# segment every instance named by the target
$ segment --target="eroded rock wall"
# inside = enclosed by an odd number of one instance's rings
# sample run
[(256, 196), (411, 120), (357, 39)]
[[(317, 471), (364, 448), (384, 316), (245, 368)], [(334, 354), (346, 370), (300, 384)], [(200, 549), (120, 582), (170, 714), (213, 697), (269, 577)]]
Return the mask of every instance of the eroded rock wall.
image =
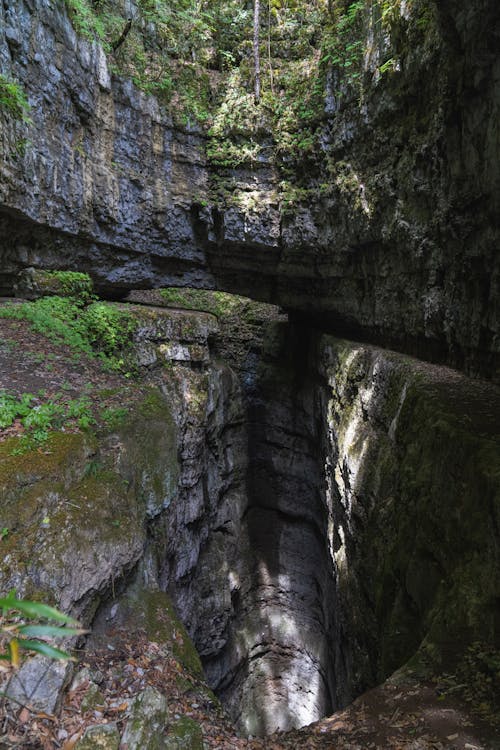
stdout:
[[(292, 175), (290, 189), (305, 197), (291, 199), (282, 190), (279, 160), (272, 162), (268, 147), (253, 167), (219, 172), (206, 165), (204, 138), (200, 131), (175, 129), (153, 99), (138, 92), (130, 82), (113, 77), (101, 48), (76, 36), (60, 3), (45, 0), (0, 5), (0, 58), (2, 69), (23, 83), (32, 106), (32, 125), (16, 122), (1, 113), (0, 211), (1, 288), (10, 290), (19, 269), (29, 265), (89, 270), (107, 294), (137, 286), (150, 287), (176, 283), (220, 288), (279, 303), (295, 313), (312, 317), (334, 333), (376, 342), (497, 379), (500, 345), (498, 312), (499, 116), (499, 19), (495, 0), (400, 3), (389, 27), (382, 27), (378, 3), (369, 4), (364, 20), (365, 48), (362, 94), (333, 69), (325, 93), (324, 127), (317, 152)], [(232, 199), (227, 203), (216, 198), (212, 189), (215, 180)]]
[(217, 553), (201, 554), (207, 580), (230, 549), (229, 566), (217, 582), (217, 590), (226, 592), (223, 606), (225, 635), (202, 652), (209, 680), (242, 728), (253, 735), (301, 725), (347, 703), (409, 661), (427, 675), (456, 667), (473, 641), (497, 647), (500, 641), (499, 570), (499, 439), (497, 417), (500, 410), (500, 393), (494, 386), (384, 350), (334, 339), (310, 328), (281, 322), (271, 326), (256, 367), (251, 394), (247, 394), (245, 432), (248, 443), (244, 513), (238, 518), (238, 536), (227, 545), (229, 535), (214, 540)]
[[(311, 723), (331, 710), (334, 678), (330, 642), (335, 594), (328, 552), (327, 525), (328, 514), (323, 494), (321, 456), (317, 450), (321, 432), (321, 421), (315, 400), (315, 391), (309, 375), (303, 370), (304, 338), (285, 328), (277, 330), (279, 345), (272, 335), (266, 345), (255, 374), (255, 386), (247, 403), (248, 464), (246, 478), (247, 504), (241, 525), (243, 560), (239, 568), (230, 639), (222, 653), (212, 655), (205, 663), (207, 674), (238, 724), (246, 733), (259, 735)], [(285, 359), (276, 359), (276, 352), (287, 353)]]
[(0, 5), (0, 60), (2, 71), (22, 82), (31, 104), (31, 125), (10, 119), (4, 111), (0, 115), (0, 201), (2, 280), (7, 286), (21, 265), (78, 269), (91, 272), (96, 281), (109, 288), (120, 287), (165, 285), (180, 280), (193, 284), (213, 285), (198, 238), (197, 200), (206, 190), (206, 174), (201, 133), (176, 131), (154, 98), (145, 96), (129, 81), (112, 78), (108, 61), (101, 47), (75, 34), (62, 3), (45, 0)]
[(326, 459), (327, 502), (330, 509), (330, 540), (338, 592), (338, 644), (347, 668), (339, 697), (342, 702), (386, 677), (414, 656), (413, 667), (438, 671), (458, 663), (473, 640), (498, 646), (500, 639), (499, 557), (499, 435), (497, 419), (500, 407), (498, 390), (483, 382), (472, 381), (447, 368), (434, 367), (392, 353), (326, 338), (319, 341), (320, 370), (328, 385)]
[(202, 658), (209, 681), (243, 732), (257, 734), (304, 725), (343, 705), (411, 659), (428, 674), (456, 664), (472, 641), (498, 646), (500, 619), (499, 562), (500, 490), (498, 417), (500, 393), (493, 385), (373, 347), (337, 340), (306, 326), (271, 320), (274, 311), (257, 312), (241, 303), (221, 325), (212, 314), (136, 305), (127, 307), (136, 320), (135, 346), (144, 381), (133, 407), (119, 423), (94, 436), (60, 432), (44, 451), (11, 456), (11, 442), (2, 443), (1, 502), (4, 559), (0, 571), (2, 589), (16, 588), (22, 596), (43, 595), (90, 623), (99, 609), (99, 628), (120, 623), (121, 603), (155, 600), (156, 593), (168, 591)]
[[(262, 329), (247, 344), (247, 357), (230, 345), (235, 332), (245, 327), (240, 317), (216, 336), (215, 349), (225, 353), (235, 370), (224, 364), (213, 364), (204, 372), (178, 366), (165, 378), (164, 387), (178, 417), (181, 469), (178, 500), (170, 509), (161, 584), (168, 589), (202, 657), (208, 681), (244, 733), (261, 735), (279, 729), (302, 726), (326, 714), (331, 709), (332, 675), (329, 636), (332, 618), (333, 580), (329, 563), (326, 508), (316, 447), (321, 427), (313, 402), (315, 390), (295, 372), (302, 358), (302, 341), (289, 334), (293, 349), (287, 362), (276, 361), (274, 337), (262, 356)], [(182, 402), (175, 402), (175, 394), (183, 393)]]

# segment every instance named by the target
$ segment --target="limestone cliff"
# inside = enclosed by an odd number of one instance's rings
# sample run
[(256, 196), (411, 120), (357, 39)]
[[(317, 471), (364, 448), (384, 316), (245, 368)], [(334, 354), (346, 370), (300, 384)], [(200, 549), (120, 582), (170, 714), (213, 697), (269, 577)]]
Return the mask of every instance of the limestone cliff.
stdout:
[[(236, 166), (216, 164), (207, 148), (207, 134), (191, 121), (182, 126), (154, 99), (114, 72), (101, 46), (77, 35), (62, 3), (51, 0), (0, 1), (0, 69), (23, 85), (32, 108), (27, 122), (0, 108), (0, 293), (25, 293), (39, 268), (88, 270), (102, 295), (123, 298), (136, 323), (133, 342), (139, 381), (126, 418), (93, 436), (63, 431), (45, 452), (11, 456), (12, 436), (1, 444), (2, 588), (47, 597), (100, 629), (121, 622), (122, 610), (170, 595), (202, 659), (210, 685), (218, 692), (241, 730), (258, 735), (315, 721), (404, 666), (428, 677), (458, 667), (473, 642), (499, 649), (499, 395), (500, 351), (498, 223), (499, 202), (499, 16), (495, 0), (395, 1), (390, 26), (380, 24), (380, 2), (366, 2), (362, 22), (365, 54), (359, 81), (332, 63), (327, 71), (315, 147), (285, 158), (273, 151), (271, 131), (251, 132), (264, 146), (256, 158)], [(289, 319), (241, 300), (206, 310), (194, 296), (194, 311), (161, 309), (169, 295), (129, 291), (174, 285), (233, 291), (283, 306)], [(16, 360), (8, 340), (0, 345), (5, 375)], [(455, 366), (467, 374), (409, 358), (409, 354)], [(169, 306), (186, 306), (177, 289)], [(498, 685), (498, 669), (488, 684)]]
[[(0, 484), (3, 564), (0, 569), (0, 590), (16, 587), (23, 596), (43, 596), (91, 624), (96, 640), (124, 626), (154, 632), (169, 594), (202, 659), (207, 678), (242, 731), (259, 735), (305, 725), (344, 705), (404, 665), (427, 677), (458, 668), (474, 642), (486, 650), (498, 648), (499, 392), (495, 386), (377, 348), (346, 342), (276, 318), (277, 311), (242, 300), (227, 302), (218, 319), (211, 313), (138, 305), (145, 296), (135, 292), (125, 309), (135, 318), (134, 347), (140, 378), (132, 387), (117, 383), (112, 391), (122, 407), (102, 427), (84, 435), (72, 429), (53, 434), (48, 443), (23, 453), (16, 433), (2, 437)], [(30, 353), (5, 341), (0, 348), (2, 372), (14, 372), (17, 389), (33, 388), (35, 372), (22, 364)], [(51, 388), (75, 388), (74, 365), (52, 357), (39, 366)], [(110, 398), (108, 382), (90, 390), (92, 400)], [(161, 294), (148, 301), (167, 301)]]
[[(374, 341), (498, 378), (498, 195), (498, 15), (495, 1), (399, 4), (391, 29), (381, 34), (378, 4), (373, 2), (364, 18), (365, 49), (362, 98), (333, 67), (324, 94), (324, 126), (318, 152), (298, 167), (285, 195), (278, 162), (263, 154), (250, 168), (221, 170), (207, 164), (203, 132), (196, 128), (175, 128), (154, 99), (138, 91), (130, 81), (113, 76), (101, 47), (76, 36), (61, 4), (43, 0), (1, 6), (0, 57), (2, 69), (23, 83), (32, 106), (32, 125), (21, 124), (2, 112), (0, 181), (2, 289), (11, 289), (18, 271), (24, 266), (65, 267), (90, 271), (102, 289), (117, 293), (131, 287), (152, 287), (175, 283), (222, 288), (278, 303), (297, 314), (311, 316), (336, 333)], [(232, 198), (221, 202), (213, 193), (213, 177)]]

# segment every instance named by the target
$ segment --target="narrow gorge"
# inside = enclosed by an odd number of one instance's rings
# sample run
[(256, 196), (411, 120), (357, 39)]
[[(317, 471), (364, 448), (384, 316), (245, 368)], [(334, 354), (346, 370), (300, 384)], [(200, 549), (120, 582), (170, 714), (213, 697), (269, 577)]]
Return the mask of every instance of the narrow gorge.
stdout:
[(70, 642), (78, 664), (33, 654), (17, 665), (8, 641), (16, 618), (3, 611), (0, 650), (12, 666), (0, 675), (0, 747), (129, 750), (305, 748), (494, 750), (500, 747), (500, 349), (498, 221), (500, 206), (500, 16), (494, 0), (370, 0), (333, 4), (278, 4), (261, 19), (261, 53), (268, 56), (261, 101), (253, 91), (250, 8), (164, 5), (163, 0), (0, 0), (0, 597), (46, 603), (77, 619), (90, 633)]

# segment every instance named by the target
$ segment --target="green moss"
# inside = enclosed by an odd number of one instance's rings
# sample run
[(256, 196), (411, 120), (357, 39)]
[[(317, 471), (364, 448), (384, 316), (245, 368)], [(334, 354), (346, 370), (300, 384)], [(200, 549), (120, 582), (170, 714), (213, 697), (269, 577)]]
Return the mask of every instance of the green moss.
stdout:
[(111, 431), (119, 429), (122, 426), (126, 424), (129, 412), (128, 408), (124, 407), (111, 407), (103, 409), (101, 413), (101, 419)]
[(30, 578), (39, 579), (41, 570), (51, 569), (51, 576), (55, 576), (79, 555), (83, 559), (99, 544), (115, 545), (129, 539), (131, 543), (141, 531), (143, 517), (132, 496), (124, 486), (122, 477), (111, 469), (103, 469), (92, 476), (84, 476), (85, 454), (75, 442), (80, 436), (55, 434), (51, 439), (52, 448), (60, 440), (62, 444), (61, 450), (46, 457), (38, 453), (32, 456), (31, 475), (24, 477), (12, 467), (10, 493), (4, 494), (1, 511), (10, 532), (1, 543), (5, 561), (1, 571), (0, 581), (4, 576), (21, 574), (26, 584), (30, 587)]
[(204, 746), (202, 729), (198, 723), (189, 717), (184, 716), (170, 726), (166, 740), (166, 746), (167, 750), (203, 750)]
[[(383, 680), (406, 661), (406, 669), (427, 677), (459, 664), (474, 639), (492, 645), (497, 637), (500, 590), (497, 549), (500, 514), (500, 455), (495, 408), (486, 401), (484, 390), (466, 379), (402, 356), (323, 338), (327, 345), (323, 359), (329, 362), (328, 375), (333, 390), (330, 417), (338, 443), (340, 467), (345, 458), (360, 458), (359, 446), (363, 445), (362, 462), (356, 462), (355, 476), (350, 476), (352, 515), (336, 512), (348, 536), (340, 561), (340, 589), (349, 617), (348, 630), (357, 650), (368, 658), (357, 657), (363, 687)], [(355, 538), (349, 536), (349, 525), (356, 529)]]
[(85, 713), (99, 708), (103, 708), (105, 704), (105, 700), (103, 695), (96, 684), (91, 683), (84, 695), (81, 704), (81, 712)]
[(151, 420), (152, 419), (168, 420), (170, 422), (171, 417), (168, 408), (166, 400), (160, 390), (155, 388), (150, 388), (147, 392), (144, 398), (139, 403), (137, 409), (139, 415), (145, 419)]
[(4, 498), (15, 489), (34, 482), (43, 477), (48, 477), (60, 479), (72, 477), (79, 473), (85, 456), (90, 453), (95, 445), (94, 439), (88, 435), (55, 432), (50, 434), (47, 442), (42, 450), (36, 449), (27, 451), (21, 455), (13, 455), (13, 451), (18, 444), (18, 438), (9, 438), (0, 444), (0, 496)]
[(140, 587), (128, 588), (127, 595), (122, 600), (120, 606), (120, 617), (127, 628), (144, 629), (149, 640), (157, 642), (166, 646), (173, 656), (183, 667), (185, 671), (183, 678), (190, 690), (193, 686), (192, 680), (204, 679), (204, 675), (199, 656), (184, 626), (177, 616), (169, 598), (164, 592), (147, 590)]
[(122, 479), (140, 502), (150, 518), (155, 516), (168, 506), (176, 494), (179, 472), (177, 449), (176, 427), (167, 402), (162, 393), (157, 388), (151, 388), (145, 393), (144, 397), (131, 408), (127, 416), (120, 420), (119, 424), (114, 426), (114, 431), (119, 435), (122, 445), (119, 463), (119, 469)]
[[(392, 509), (391, 527), (398, 531), (376, 556), (384, 560), (376, 596), (378, 617), (384, 622), (381, 638), (383, 644), (382, 673), (387, 674), (419, 647), (424, 638), (423, 662), (429, 665), (432, 656), (436, 659), (434, 670), (442, 666), (444, 661), (458, 659), (472, 639), (494, 640), (497, 621), (492, 603), (500, 599), (500, 585), (495, 571), (496, 543), (490, 521), (492, 512), (498, 517), (498, 501), (500, 497), (500, 462), (498, 446), (478, 437), (464, 427), (459, 417), (438, 398), (419, 388), (409, 395), (401, 416), (399, 435), (406, 447), (400, 470), (400, 501)], [(406, 582), (403, 590), (400, 585), (402, 577)]]
[(247, 301), (246, 298), (223, 292), (194, 289), (188, 288), (170, 287), (161, 289), (161, 293), (165, 306), (169, 307), (192, 310), (207, 312), (219, 317), (223, 317), (233, 312), (238, 306)]

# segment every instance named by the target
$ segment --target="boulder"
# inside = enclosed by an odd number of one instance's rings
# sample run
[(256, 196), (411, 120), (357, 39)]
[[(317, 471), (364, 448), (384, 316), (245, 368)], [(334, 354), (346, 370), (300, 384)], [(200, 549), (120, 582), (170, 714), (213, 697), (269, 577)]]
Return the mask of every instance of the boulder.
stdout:
[(129, 711), (129, 717), (123, 734), (120, 746), (121, 750), (163, 750), (165, 746), (163, 731), (168, 719), (167, 699), (153, 687), (148, 687), (137, 695), (132, 702)]

